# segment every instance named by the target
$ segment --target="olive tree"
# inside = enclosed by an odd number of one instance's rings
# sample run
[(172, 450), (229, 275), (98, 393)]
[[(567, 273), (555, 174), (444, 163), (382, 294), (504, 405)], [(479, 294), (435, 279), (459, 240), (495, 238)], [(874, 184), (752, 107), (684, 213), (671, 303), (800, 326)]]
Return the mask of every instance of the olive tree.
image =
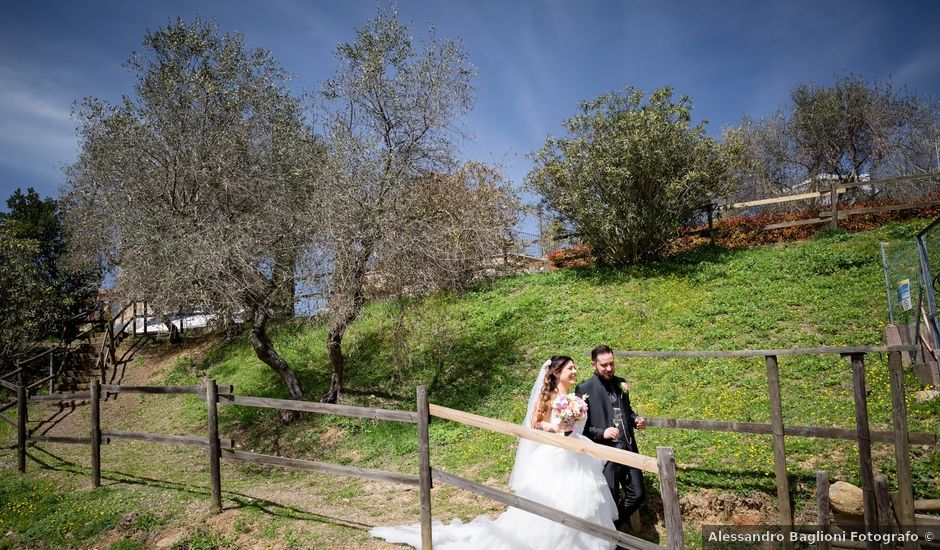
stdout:
[(940, 169), (937, 152), (940, 148), (940, 110), (936, 103), (894, 87), (891, 82), (869, 82), (858, 75), (842, 75), (827, 86), (811, 83), (800, 84), (793, 89), (790, 103), (771, 116), (757, 121), (746, 116), (738, 126), (727, 131), (726, 137), (740, 144), (736, 168), (741, 177), (742, 186), (738, 191), (739, 198), (756, 198), (790, 190), (796, 185), (805, 183), (813, 190), (827, 190), (833, 177), (839, 181), (856, 181), (865, 174), (872, 176), (924, 173)]
[(455, 126), (472, 105), (474, 72), (458, 42), (439, 39), (432, 32), (419, 48), (413, 43), (409, 27), (401, 23), (394, 11), (382, 10), (357, 32), (355, 41), (341, 44), (335, 51), (339, 67), (322, 91), (325, 103), (324, 127), (330, 155), (323, 222), (328, 231), (319, 249), (328, 251), (333, 268), (324, 285), (330, 316), (326, 344), (332, 371), (331, 386), (323, 401), (335, 402), (341, 398), (345, 365), (342, 342), (346, 330), (364, 307), (370, 281), (383, 288), (386, 295), (425, 292), (441, 288), (455, 288), (469, 282), (489, 256), (497, 254), (514, 219), (514, 200), (508, 186), (492, 170), (467, 167), (459, 171), (455, 146), (461, 134)]
[(568, 135), (559, 138), (549, 137), (543, 147), (533, 155), (534, 167), (527, 176), (528, 184), (541, 194), (546, 205), (557, 213), (592, 249), (600, 261), (612, 265), (628, 264), (660, 255), (683, 228), (700, 216), (703, 207), (725, 193), (730, 183), (728, 148), (705, 134), (704, 123), (693, 124), (691, 99), (685, 96), (675, 99), (671, 88), (662, 88), (647, 95), (631, 87), (580, 104), (580, 113), (562, 123)]
[(198, 20), (190, 25), (180, 19), (144, 37), (144, 49), (127, 64), (136, 77), (134, 93), (115, 105), (92, 98), (85, 99), (76, 111), (81, 148), (77, 162), (70, 167), (63, 197), (76, 257), (96, 258), (117, 269), (117, 287), (126, 300), (147, 300), (166, 313), (182, 307), (202, 306), (224, 318), (250, 321), (250, 339), (257, 357), (277, 373), (293, 399), (303, 398), (304, 391), (294, 371), (276, 350), (268, 334), (268, 324), (295, 273), (294, 259), (316, 231), (319, 207), (317, 192), (324, 155), (323, 145), (306, 124), (300, 102), (286, 88), (287, 75), (265, 50), (247, 48), (239, 34), (221, 34), (213, 23)]

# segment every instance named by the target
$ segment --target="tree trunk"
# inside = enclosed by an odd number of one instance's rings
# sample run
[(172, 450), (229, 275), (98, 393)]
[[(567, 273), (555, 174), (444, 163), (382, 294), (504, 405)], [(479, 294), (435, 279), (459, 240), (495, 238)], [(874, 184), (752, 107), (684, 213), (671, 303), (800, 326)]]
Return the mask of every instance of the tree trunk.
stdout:
[(298, 256), (296, 250), (290, 250), (276, 255), (273, 269), (272, 280), (275, 286), (274, 294), (272, 298), (275, 319), (288, 319), (293, 318), (296, 289), (296, 277), (295, 270)]
[(327, 348), (332, 371), (331, 384), (328, 393), (321, 398), (321, 402), (328, 403), (337, 403), (341, 398), (342, 384), (344, 368), (344, 358), (341, 345), (343, 336), (346, 328), (345, 324), (338, 325), (334, 324), (329, 331), (327, 338)]
[(321, 402), (328, 403), (338, 403), (341, 399), (344, 371), (344, 358), (341, 345), (343, 337), (347, 328), (358, 316), (362, 309), (364, 302), (364, 290), (366, 266), (371, 255), (371, 242), (365, 242), (361, 250), (356, 252), (347, 269), (342, 269), (340, 273), (346, 273), (348, 278), (343, 281), (343, 286), (346, 296), (340, 298), (348, 300), (344, 307), (338, 308), (336, 315), (327, 336), (326, 344), (332, 369), (331, 385), (327, 394), (322, 397)]
[(170, 344), (179, 344), (183, 341), (179, 334), (178, 329), (172, 321), (172, 317), (169, 314), (161, 316), (162, 321), (168, 329), (168, 339)]
[[(259, 307), (253, 311), (253, 322), (249, 337), (257, 357), (276, 372), (284, 382), (292, 399), (299, 400), (303, 399), (304, 395), (303, 389), (299, 380), (288, 364), (276, 351), (271, 340), (266, 332), (266, 325), (270, 316), (266, 310)], [(296, 411), (282, 411), (281, 416), (285, 423), (289, 422), (296, 417)]]

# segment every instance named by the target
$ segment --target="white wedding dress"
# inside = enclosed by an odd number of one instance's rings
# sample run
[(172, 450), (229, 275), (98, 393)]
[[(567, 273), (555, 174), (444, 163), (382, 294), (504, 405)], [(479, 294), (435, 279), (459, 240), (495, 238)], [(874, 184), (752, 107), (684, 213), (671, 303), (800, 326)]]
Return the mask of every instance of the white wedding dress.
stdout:
[[(617, 510), (602, 472), (604, 463), (596, 458), (521, 439), (510, 484), (515, 494), (612, 529), (617, 515)], [(509, 550), (532, 549), (611, 550), (614, 544), (516, 508), (511, 507), (494, 520), (484, 514), (465, 524), (456, 518), (448, 525), (434, 521), (431, 528), (434, 550)], [(370, 535), (395, 543), (405, 543), (417, 548), (421, 547), (420, 523), (409, 526), (383, 526), (372, 528)], [(578, 423), (570, 436), (585, 439), (580, 433), (584, 423)], [(553, 412), (551, 422), (558, 426), (559, 418)], [(530, 411), (524, 425), (528, 425), (531, 415)], [(540, 387), (537, 381), (533, 396)], [(530, 410), (535, 400), (530, 398)]]

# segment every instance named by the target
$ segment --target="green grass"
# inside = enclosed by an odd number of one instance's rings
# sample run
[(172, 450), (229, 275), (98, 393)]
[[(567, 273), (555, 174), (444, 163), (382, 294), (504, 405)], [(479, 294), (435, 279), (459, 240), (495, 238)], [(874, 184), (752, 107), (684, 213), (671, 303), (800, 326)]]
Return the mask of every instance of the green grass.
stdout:
[[(346, 403), (407, 409), (414, 406), (414, 386), (427, 384), (432, 402), (514, 422), (520, 421), (533, 376), (545, 356), (561, 353), (577, 358), (582, 380), (591, 374), (586, 352), (600, 342), (618, 349), (679, 350), (723, 350), (880, 344), (886, 317), (878, 241), (915, 232), (916, 222), (861, 234), (829, 233), (810, 241), (733, 251), (708, 247), (651, 264), (624, 269), (588, 268), (497, 279), (462, 294), (442, 294), (420, 300), (395, 300), (372, 303), (348, 331), (344, 345), (347, 356)], [(727, 359), (619, 360), (618, 372), (631, 381), (634, 407), (647, 416), (769, 422), (769, 408), (763, 359)], [(414, 471), (416, 445), (412, 426), (320, 416), (283, 427), (271, 411), (225, 406), (221, 414), (224, 430), (238, 433), (260, 448), (276, 438), (298, 455)], [(651, 429), (640, 437), (641, 452), (654, 455), (656, 445), (674, 446), (683, 486), (715, 486), (738, 491), (773, 490), (773, 459), (769, 437), (725, 433)], [(846, 360), (833, 356), (781, 357), (779, 361), (785, 423), (853, 428), (854, 414), (852, 395), (841, 384), (852, 379)], [(513, 439), (445, 422), (434, 422), (430, 431), (435, 464), (483, 478), (506, 476), (512, 464)], [(245, 340), (215, 346), (202, 364), (185, 366), (197, 376), (210, 376), (246, 395), (287, 396), (274, 373), (258, 361)], [(330, 372), (324, 349), (325, 329), (315, 323), (282, 325), (273, 337), (277, 348), (297, 371), (308, 393), (315, 398), (327, 390)], [(829, 469), (836, 478), (858, 482), (853, 442), (787, 438), (790, 471), (797, 485), (812, 478), (814, 469)], [(869, 412), (874, 429), (890, 429), (890, 397), (885, 356), (868, 355)], [(910, 405), (912, 429), (937, 432), (936, 404)], [(919, 496), (940, 496), (937, 476), (919, 476), (916, 489)], [(876, 444), (876, 467), (890, 473), (894, 468), (889, 446)], [(915, 449), (916, 467), (937, 462), (936, 452)]]
[(63, 489), (51, 481), (34, 477), (0, 476), (0, 532), (9, 534), (0, 540), (0, 548), (15, 548), (39, 542), (48, 547), (69, 547), (86, 544), (95, 540), (103, 533), (115, 528), (123, 521), (130, 530), (144, 532), (156, 529), (166, 523), (173, 512), (167, 509), (140, 513), (150, 508), (148, 497), (160, 498), (153, 494), (133, 494), (123, 490), (106, 487), (88, 491)]
[[(880, 344), (887, 317), (878, 241), (912, 236), (926, 222), (908, 222), (861, 234), (827, 233), (810, 241), (731, 251), (707, 246), (651, 264), (623, 269), (587, 268), (488, 280), (465, 293), (373, 302), (351, 326), (343, 343), (347, 359), (344, 404), (397, 409), (414, 409), (416, 385), (427, 385), (433, 403), (519, 423), (537, 368), (552, 353), (576, 357), (580, 380), (591, 376), (587, 351), (600, 342), (622, 350), (724, 350)], [(417, 472), (417, 444), (414, 425), (306, 414), (285, 427), (273, 410), (227, 405), (220, 406), (221, 433), (250, 451), (411, 473)], [(769, 422), (764, 359), (747, 359), (619, 359), (617, 373), (630, 380), (633, 406), (644, 416)], [(657, 445), (673, 446), (679, 467), (680, 491), (711, 488), (743, 493), (762, 491), (775, 496), (770, 436), (650, 428), (638, 438), (641, 453), (654, 456)], [(91, 540), (95, 533), (110, 530), (123, 512), (146, 504), (115, 498), (119, 490), (80, 491), (40, 502), (49, 526), (30, 527), (15, 502), (27, 502), (17, 494), (46, 493), (46, 486), (12, 488), (16, 479), (0, 475), (0, 532), (15, 531), (17, 545), (37, 539), (50, 546)], [(832, 356), (779, 357), (784, 423), (852, 428), (855, 422), (852, 394), (842, 386), (852, 378), (847, 360)], [(505, 485), (513, 461), (515, 438), (436, 420), (429, 426), (433, 465), (479, 481)], [(284, 398), (288, 396), (276, 374), (256, 358), (245, 337), (215, 343), (202, 359), (181, 358), (158, 384), (192, 385), (205, 376), (235, 386), (236, 394)], [(786, 443), (791, 484), (798, 507), (813, 498), (815, 469), (828, 469), (832, 478), (858, 483), (858, 457), (854, 442), (788, 437)], [(276, 325), (272, 335), (276, 348), (296, 371), (310, 399), (316, 400), (329, 388), (330, 370), (324, 346), (326, 328), (314, 321)], [(891, 409), (886, 356), (871, 353), (865, 359), (872, 429), (891, 430)], [(324, 533), (308, 532), (301, 543), (288, 520), (256, 518), (249, 505), (233, 528), (302, 547)], [(912, 448), (916, 498), (940, 498), (940, 452), (917, 446)], [(296, 481), (301, 489), (316, 481), (296, 472), (242, 465), (239, 478), (226, 478), (224, 488), (239, 491), (255, 483)], [(205, 428), (206, 406), (193, 396), (178, 396), (171, 410), (176, 422), (198, 434)], [(940, 401), (924, 404), (908, 403), (911, 430), (939, 433)], [(206, 529), (195, 531), (180, 544), (190, 548), (226, 548), (236, 543), (229, 535)], [(363, 486), (351, 483), (320, 494), (324, 503), (357, 500)], [(875, 468), (893, 477), (895, 467), (892, 446), (874, 443)], [(94, 518), (81, 515), (91, 501), (108, 512)], [(352, 529), (346, 535), (350, 544), (367, 536)], [(113, 548), (135, 548), (133, 539), (114, 542)], [(9, 441), (11, 429), (0, 423), (0, 433)], [(141, 396), (144, 405), (166, 396)], [(909, 374), (907, 389), (917, 389), (917, 381)], [(458, 510), (445, 504), (435, 514)], [(158, 524), (173, 515), (152, 517)]]

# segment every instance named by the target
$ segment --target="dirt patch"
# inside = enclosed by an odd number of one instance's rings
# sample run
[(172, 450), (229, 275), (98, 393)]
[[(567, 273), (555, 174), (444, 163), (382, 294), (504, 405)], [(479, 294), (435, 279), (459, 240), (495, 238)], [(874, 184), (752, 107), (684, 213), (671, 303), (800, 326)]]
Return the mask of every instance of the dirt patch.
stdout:
[(325, 431), (321, 433), (319, 438), (322, 446), (329, 447), (333, 446), (345, 436), (346, 431), (340, 428), (332, 427), (328, 427)]
[(683, 521), (709, 525), (735, 524), (740, 525), (749, 525), (770, 524), (776, 521), (776, 503), (770, 495), (760, 492), (754, 492), (745, 496), (732, 493), (726, 493), (708, 489), (704, 489), (693, 493), (685, 493), (680, 496), (680, 505)]

